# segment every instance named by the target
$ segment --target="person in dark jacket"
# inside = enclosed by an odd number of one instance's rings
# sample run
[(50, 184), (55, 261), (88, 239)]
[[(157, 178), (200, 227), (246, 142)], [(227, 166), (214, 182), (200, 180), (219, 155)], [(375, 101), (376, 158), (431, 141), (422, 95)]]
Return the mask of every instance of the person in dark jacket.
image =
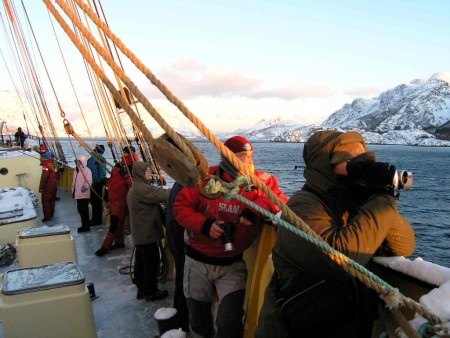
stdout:
[(185, 242), (184, 237), (185, 229), (173, 218), (173, 204), (176, 198), (176, 197), (183, 187), (180, 183), (175, 182), (172, 188), (168, 201), (166, 213), (166, 236), (169, 250), (174, 259), (175, 267), (175, 284), (173, 306), (177, 311), (177, 319), (182, 328), (185, 332), (189, 331), (189, 317), (187, 304), (183, 289), (183, 282), (185, 258)]
[(24, 148), (24, 144), (25, 140), (27, 137), (27, 135), (22, 131), (21, 127), (18, 127), (18, 129), (14, 136), (15, 136), (15, 140), (16, 144), (20, 146), (22, 148)]
[(138, 288), (137, 299), (156, 300), (164, 298), (168, 296), (168, 290), (158, 290), (157, 279), (157, 275), (160, 261), (158, 245), (158, 228), (162, 227), (163, 222), (159, 204), (167, 202), (170, 193), (170, 189), (164, 189), (150, 184), (152, 175), (149, 164), (144, 162), (134, 162), (132, 175), (133, 179), (133, 183), (127, 195), (127, 203), (129, 210), (131, 233), (136, 248), (134, 270), (134, 282)]
[[(227, 200), (223, 197), (212, 199), (203, 196), (197, 187), (190, 188), (184, 187), (176, 197), (173, 210), (175, 220), (188, 231), (184, 272), (184, 291), (189, 311), (189, 322), (192, 335), (206, 337), (241, 337), (243, 332), (242, 320), (244, 313), (243, 308), (247, 275), (247, 268), (243, 258), (243, 253), (253, 242), (259, 231), (258, 215), (244, 203), (235, 199)], [(272, 191), (282, 199), (286, 198), (278, 187), (276, 178), (269, 174), (255, 171), (252, 158), (253, 146), (248, 140), (240, 136), (234, 136), (224, 143), (252, 173), (262, 178)], [(271, 202), (261, 191), (248, 187), (239, 189), (240, 195), (272, 213), (278, 212), (279, 208)], [(209, 168), (209, 174), (217, 176), (224, 182), (231, 182), (242, 174), (223, 156), (220, 164)], [(217, 330), (215, 335), (211, 312), (215, 291), (220, 300), (215, 323)]]
[(42, 155), (41, 159), (42, 173), (39, 188), (39, 192), (41, 192), (41, 197), (44, 217), (41, 221), (46, 222), (52, 219), (54, 215), (56, 195), (57, 195), (57, 186), (58, 186), (56, 170), (55, 166), (54, 166), (51, 152), (45, 151)]
[[(287, 205), (295, 213), (332, 247), (367, 268), (374, 255), (404, 256), (412, 254), (415, 246), (414, 232), (407, 220), (399, 214), (392, 186), (396, 168), (387, 163), (376, 162), (374, 153), (366, 152), (366, 145), (359, 132), (318, 131), (304, 145), (303, 157), (306, 166), (304, 171), (305, 185), (290, 198)], [(273, 250), (274, 275), (266, 291), (264, 303), (260, 313), (256, 337), (331, 337), (362, 338), (371, 336), (373, 322), (377, 317), (377, 299), (376, 294), (335, 264), (319, 248), (280, 226), (277, 232), (277, 240)]]
[(92, 152), (90, 157), (87, 162), (87, 167), (91, 170), (92, 176), (92, 183), (91, 188), (90, 203), (92, 207), (92, 218), (90, 221), (90, 226), (101, 225), (103, 222), (102, 218), (103, 212), (103, 190), (105, 183), (106, 174), (106, 170), (105, 166), (106, 162), (105, 158), (102, 156), (105, 150), (104, 145), (96, 145)]

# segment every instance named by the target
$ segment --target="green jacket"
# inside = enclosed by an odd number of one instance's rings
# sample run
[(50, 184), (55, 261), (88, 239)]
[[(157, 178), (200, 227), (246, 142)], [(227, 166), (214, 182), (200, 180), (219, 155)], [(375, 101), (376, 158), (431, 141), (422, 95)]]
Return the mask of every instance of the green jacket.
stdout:
[(145, 244), (156, 243), (158, 238), (157, 230), (159, 226), (163, 224), (159, 203), (163, 203), (167, 202), (170, 193), (170, 189), (165, 189), (154, 186), (145, 181), (144, 176), (145, 172), (148, 168), (148, 164), (144, 162), (134, 162), (132, 173), (133, 179), (133, 183), (127, 195), (127, 203), (129, 210), (130, 225), (133, 241), (135, 245), (141, 245)]
[[(339, 145), (345, 143), (360, 142), (365, 145), (360, 133), (354, 132), (324, 131), (315, 133), (305, 144), (303, 155), (306, 166), (304, 174), (307, 187), (295, 193), (286, 203), (291, 209), (332, 247), (362, 265), (366, 265), (374, 255), (408, 256), (414, 251), (415, 243), (414, 233), (410, 224), (398, 212), (396, 198), (386, 194), (372, 194), (366, 201), (358, 201), (341, 181), (337, 179), (329, 163), (334, 150)], [(279, 288), (287, 294), (298, 291), (309, 286), (311, 280), (329, 280), (339, 283), (350, 278), (348, 274), (330, 260), (319, 248), (280, 226), (277, 232), (277, 241), (273, 250), (273, 261), (278, 280)], [(267, 290), (265, 302), (260, 317), (259, 323), (266, 322), (258, 328), (258, 337), (281, 336), (273, 333), (279, 328), (272, 327), (270, 323), (276, 323), (280, 320), (272, 318), (277, 314), (273, 295), (268, 297), (273, 290)]]

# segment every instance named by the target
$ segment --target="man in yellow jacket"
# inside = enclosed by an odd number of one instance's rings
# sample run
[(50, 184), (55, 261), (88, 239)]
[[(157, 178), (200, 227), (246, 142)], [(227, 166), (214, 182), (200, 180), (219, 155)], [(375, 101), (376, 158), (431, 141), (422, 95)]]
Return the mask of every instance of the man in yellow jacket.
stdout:
[[(402, 256), (411, 255), (415, 246), (414, 232), (407, 220), (399, 214), (394, 189), (396, 168), (388, 163), (376, 162), (374, 153), (366, 153), (366, 145), (359, 132), (318, 131), (304, 145), (303, 157), (306, 165), (304, 175), (306, 182), (302, 189), (294, 194), (287, 203), (290, 208), (332, 247), (364, 266), (368, 267), (374, 255)], [(273, 249), (274, 275), (266, 292), (264, 304), (260, 314), (256, 337), (262, 337), (370, 337), (373, 322), (377, 316), (377, 298), (374, 293), (331, 261), (322, 250), (284, 228), (279, 226), (277, 233), (277, 241)]]

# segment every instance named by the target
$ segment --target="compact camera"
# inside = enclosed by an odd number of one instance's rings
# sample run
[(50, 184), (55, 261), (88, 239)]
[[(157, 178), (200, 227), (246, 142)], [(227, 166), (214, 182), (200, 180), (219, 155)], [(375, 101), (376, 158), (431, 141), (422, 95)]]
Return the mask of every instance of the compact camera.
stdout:
[(224, 243), (224, 251), (226, 252), (230, 252), (234, 251), (233, 235), (234, 229), (234, 224), (230, 222), (226, 222), (228, 223), (219, 223), (219, 225), (224, 231), (221, 238)]

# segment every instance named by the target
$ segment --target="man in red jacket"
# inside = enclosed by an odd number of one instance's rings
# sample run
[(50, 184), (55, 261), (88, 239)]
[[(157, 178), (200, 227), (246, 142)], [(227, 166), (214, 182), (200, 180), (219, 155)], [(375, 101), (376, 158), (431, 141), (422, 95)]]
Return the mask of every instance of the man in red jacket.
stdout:
[[(201, 195), (196, 186), (194, 188), (183, 188), (176, 198), (173, 207), (174, 218), (187, 230), (188, 238), (186, 244), (186, 257), (184, 275), (184, 289), (189, 311), (189, 321), (192, 333), (207, 337), (212, 337), (214, 332), (211, 311), (211, 305), (216, 291), (220, 302), (216, 317), (217, 337), (242, 337), (242, 320), (244, 312), (243, 307), (247, 274), (247, 270), (243, 257), (243, 253), (252, 243), (259, 231), (258, 215), (245, 204), (236, 199), (226, 200), (222, 197), (215, 199), (209, 199)], [(283, 202), (287, 200), (286, 196), (280, 191), (276, 178), (270, 174), (254, 171), (252, 156), (253, 152), (253, 146), (249, 141), (239, 135), (226, 140), (225, 145), (252, 171), (266, 183)], [(262, 192), (251, 187), (240, 188), (239, 195), (274, 213), (279, 212), (278, 207), (273, 204)], [(219, 166), (209, 167), (209, 174), (217, 176), (225, 182), (231, 182), (241, 174), (223, 155)]]
[(51, 154), (48, 150), (42, 154), (41, 161), (42, 171), (40, 183), (39, 187), (39, 191), (41, 194), (44, 218), (42, 219), (43, 223), (52, 219), (54, 215), (55, 203), (57, 191), (57, 177)]

